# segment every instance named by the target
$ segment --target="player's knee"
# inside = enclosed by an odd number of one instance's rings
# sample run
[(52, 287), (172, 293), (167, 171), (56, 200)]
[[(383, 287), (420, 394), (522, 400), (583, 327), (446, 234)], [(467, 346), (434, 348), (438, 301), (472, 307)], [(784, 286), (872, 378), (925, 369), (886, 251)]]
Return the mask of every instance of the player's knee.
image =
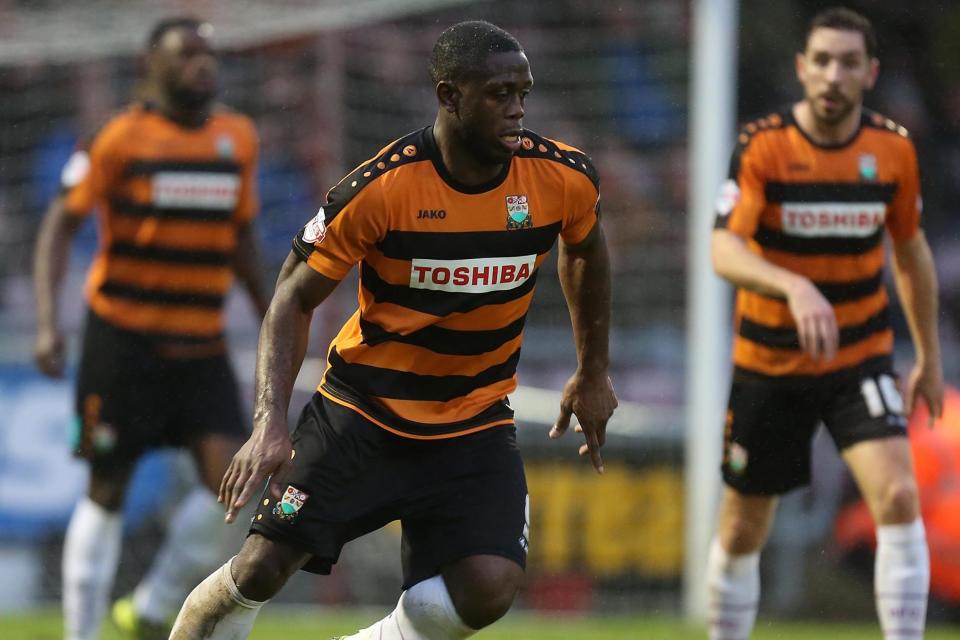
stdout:
[(911, 522), (916, 518), (919, 512), (919, 500), (918, 491), (915, 481), (909, 479), (898, 479), (887, 486), (882, 496), (878, 516), (879, 524), (895, 524)]
[(127, 485), (127, 474), (101, 474), (93, 473), (90, 477), (88, 489), (88, 496), (92, 501), (108, 511), (117, 511), (122, 507)]
[(757, 513), (744, 513), (729, 517), (721, 528), (720, 534), (723, 547), (731, 554), (739, 555), (759, 551), (764, 544), (767, 536), (769, 525), (768, 519)]
[(253, 601), (266, 601), (275, 596), (290, 577), (294, 573), (303, 565), (307, 558), (306, 554), (288, 546), (271, 541), (258, 534), (252, 534), (247, 539), (232, 563), (232, 574), (238, 589), (243, 596)]
[(461, 571), (449, 576), (445, 573), (448, 590), (455, 608), (464, 623), (475, 629), (480, 629), (493, 623), (505, 615), (510, 608), (517, 592), (522, 584), (524, 576), (522, 568), (513, 562), (504, 558), (493, 558), (485, 557), (483, 561), (473, 562), (467, 571)]

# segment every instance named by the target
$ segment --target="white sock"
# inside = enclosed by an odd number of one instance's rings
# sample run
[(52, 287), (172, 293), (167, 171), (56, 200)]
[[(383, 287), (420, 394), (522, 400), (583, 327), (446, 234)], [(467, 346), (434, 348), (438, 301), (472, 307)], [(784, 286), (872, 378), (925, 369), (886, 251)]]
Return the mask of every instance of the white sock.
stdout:
[(152, 563), (149, 571), (134, 591), (133, 599), (138, 616), (153, 622), (165, 622), (177, 612), (191, 589), (216, 567), (222, 564), (228, 555), (226, 548), (229, 530), (223, 522), (223, 512), (214, 495), (206, 487), (197, 487), (184, 498), (171, 518), (163, 545)]
[(83, 496), (75, 507), (68, 526), (64, 544), (62, 562), (64, 633), (65, 640), (95, 640), (105, 613), (119, 558), (122, 539), (122, 518), (119, 513), (109, 511), (94, 502), (87, 496)]
[(194, 588), (187, 598), (177, 617), (170, 635), (170, 640), (243, 640), (249, 635), (259, 610), (266, 603), (250, 600), (241, 594), (232, 576), (231, 570), (232, 558)]
[(709, 592), (708, 597), (708, 627), (710, 640), (747, 640), (750, 636), (755, 622), (760, 591), (759, 552), (741, 555), (730, 555), (722, 547), (719, 540), (715, 538), (711, 546), (708, 561), (707, 579)]
[(476, 631), (465, 624), (457, 614), (442, 577), (437, 575), (414, 585), (402, 593), (397, 606), (388, 616), (371, 626), (343, 639), (345, 640), (459, 640), (473, 635)]
[(883, 525), (877, 527), (877, 547), (874, 579), (877, 611), (885, 640), (918, 640), (924, 637), (925, 619), (930, 573), (928, 549), (922, 520), (918, 518), (909, 524)]

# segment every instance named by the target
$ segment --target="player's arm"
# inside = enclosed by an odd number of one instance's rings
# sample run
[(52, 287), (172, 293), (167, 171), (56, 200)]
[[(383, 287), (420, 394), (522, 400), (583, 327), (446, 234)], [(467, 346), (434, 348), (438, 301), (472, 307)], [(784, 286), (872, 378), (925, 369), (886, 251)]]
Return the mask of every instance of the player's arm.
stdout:
[(82, 217), (70, 215), (65, 208), (63, 196), (59, 196), (51, 202), (42, 221), (33, 254), (33, 277), (36, 301), (37, 330), (34, 349), (35, 364), (43, 374), (53, 377), (61, 377), (64, 367), (63, 340), (59, 319), (58, 298), (66, 268), (69, 261), (72, 242), (83, 221)]
[(237, 278), (246, 289), (255, 308), (261, 319), (265, 316), (270, 302), (261, 275), (263, 271), (261, 258), (262, 252), (252, 224), (242, 224), (237, 231), (237, 248), (234, 263), (234, 267)]
[(294, 383), (306, 353), (310, 324), (314, 310), (334, 289), (339, 282), (319, 274), (297, 255), (291, 251), (281, 270), (273, 297), (262, 323), (258, 347), (255, 377), (253, 433), (233, 459), (221, 483), (218, 500), (226, 506), (226, 522), (233, 522), (237, 512), (260, 488), (267, 477), (272, 475), (271, 488), (280, 498), (279, 477), (291, 459), (287, 414)]
[(907, 408), (911, 411), (918, 396), (923, 398), (929, 409), (931, 422), (941, 416), (943, 403), (943, 377), (938, 332), (938, 285), (931, 251), (922, 230), (918, 230), (911, 238), (893, 243), (892, 262), (895, 283), (910, 330), (917, 358), (916, 365), (910, 375), (906, 389)]
[(831, 360), (835, 355), (838, 347), (839, 333), (833, 308), (812, 282), (806, 277), (773, 264), (749, 249), (743, 238), (728, 229), (719, 228), (713, 231), (711, 242), (712, 263), (716, 273), (736, 286), (786, 300), (797, 327), (800, 346), (815, 359)]
[(571, 319), (578, 364), (577, 370), (564, 387), (560, 415), (550, 433), (551, 438), (558, 438), (568, 429), (572, 413), (577, 416), (579, 423), (577, 430), (583, 432), (587, 444), (580, 446), (580, 455), (590, 455), (592, 463), (598, 472), (604, 472), (600, 448), (604, 445), (606, 425), (618, 403), (608, 374), (608, 343), (610, 312), (610, 268), (607, 248), (601, 227), (597, 222), (584, 240), (574, 245), (560, 241), (558, 264), (560, 281), (567, 303)]

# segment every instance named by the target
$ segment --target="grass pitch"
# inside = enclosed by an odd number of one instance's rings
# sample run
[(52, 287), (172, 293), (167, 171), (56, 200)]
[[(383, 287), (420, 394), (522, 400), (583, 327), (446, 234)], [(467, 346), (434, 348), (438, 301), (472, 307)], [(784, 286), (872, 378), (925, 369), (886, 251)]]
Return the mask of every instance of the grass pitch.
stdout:
[[(702, 628), (666, 618), (641, 616), (548, 616), (514, 612), (489, 629), (474, 636), (482, 640), (704, 640), (707, 635)], [(324, 640), (339, 635), (347, 634), (367, 625), (385, 612), (323, 609), (306, 607), (286, 608), (280, 606), (267, 609), (258, 619), (250, 640)], [(752, 640), (875, 640), (881, 636), (876, 624), (828, 624), (775, 622), (760, 620)], [(57, 610), (42, 610), (28, 613), (0, 615), (0, 637), (4, 640), (62, 640), (61, 616)], [(929, 629), (925, 640), (956, 640), (960, 635), (960, 627)], [(107, 621), (100, 640), (125, 640)]]

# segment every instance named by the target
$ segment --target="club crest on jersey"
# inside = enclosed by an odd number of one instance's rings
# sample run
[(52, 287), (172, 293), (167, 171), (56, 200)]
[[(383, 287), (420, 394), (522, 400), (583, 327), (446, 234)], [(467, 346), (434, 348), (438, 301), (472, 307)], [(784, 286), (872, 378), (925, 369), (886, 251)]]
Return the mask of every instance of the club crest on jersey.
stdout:
[(872, 154), (860, 154), (858, 159), (859, 175), (862, 181), (875, 181), (877, 178), (877, 163), (876, 156)]
[(506, 197), (506, 203), (507, 215), (506, 228), (509, 230), (520, 229), (532, 227), (532, 217), (529, 210), (528, 203), (528, 199), (526, 195), (511, 195)]
[(288, 485), (280, 501), (276, 503), (272, 513), (279, 518), (288, 522), (293, 520), (310, 495), (295, 488), (291, 485)]
[(219, 158), (227, 160), (234, 158), (234, 142), (228, 135), (220, 135), (216, 141), (216, 151)]
[(321, 207), (316, 215), (304, 228), (302, 236), (304, 242), (311, 244), (322, 241), (325, 235), (325, 213), (323, 207)]

